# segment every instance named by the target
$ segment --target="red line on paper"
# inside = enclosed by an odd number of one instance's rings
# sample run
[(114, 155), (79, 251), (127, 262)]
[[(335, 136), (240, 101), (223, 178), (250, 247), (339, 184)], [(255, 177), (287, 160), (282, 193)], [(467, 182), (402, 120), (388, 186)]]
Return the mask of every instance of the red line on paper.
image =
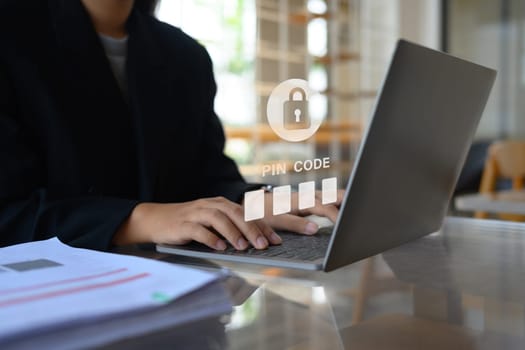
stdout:
[(73, 283), (107, 276), (127, 271), (127, 268), (122, 268), (120, 269), (114, 270), (102, 273), (91, 275), (56, 281), (44, 283), (36, 285), (17, 288), (2, 290), (0, 290), (0, 295), (12, 294), (13, 293), (29, 291), (49, 287), (56, 286), (62, 284)]
[(0, 307), (6, 307), (11, 306), (16, 304), (20, 304), (32, 302), (51, 298), (83, 292), (91, 290), (105, 288), (123, 284), (146, 277), (151, 275), (148, 272), (121, 279), (108, 282), (101, 283), (89, 285), (56, 291), (23, 297), (7, 300), (0, 303)]

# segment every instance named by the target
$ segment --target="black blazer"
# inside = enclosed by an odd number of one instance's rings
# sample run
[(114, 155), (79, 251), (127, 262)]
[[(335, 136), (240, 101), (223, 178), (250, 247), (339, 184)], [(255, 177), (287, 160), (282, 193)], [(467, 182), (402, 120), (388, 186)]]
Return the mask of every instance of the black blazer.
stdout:
[(107, 249), (115, 232), (137, 204), (142, 201), (179, 202), (205, 197), (221, 195), (237, 201), (250, 186), (242, 178), (233, 162), (223, 154), (224, 133), (212, 106), (216, 90), (210, 59), (205, 49), (181, 31), (134, 9), (127, 24), (129, 33), (127, 66), (128, 96), (124, 97), (119, 89), (102, 46), (87, 13), (79, 0), (0, 0), (0, 246), (57, 236), (63, 241), (73, 245), (97, 249)]

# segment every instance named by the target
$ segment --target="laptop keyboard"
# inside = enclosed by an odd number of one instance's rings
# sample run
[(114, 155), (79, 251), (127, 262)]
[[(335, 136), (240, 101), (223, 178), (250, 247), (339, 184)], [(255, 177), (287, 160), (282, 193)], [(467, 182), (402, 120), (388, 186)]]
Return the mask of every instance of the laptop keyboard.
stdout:
[(244, 251), (239, 251), (230, 246), (226, 250), (221, 252), (215, 251), (215, 253), (240, 256), (251, 256), (288, 259), (307, 261), (313, 261), (325, 257), (333, 227), (326, 227), (320, 229), (316, 235), (308, 236), (287, 232), (277, 232), (283, 240), (282, 245), (270, 246), (264, 250), (259, 250), (254, 248), (250, 248)]
[(277, 232), (284, 242), (280, 245), (272, 245), (263, 250), (259, 250), (252, 247), (242, 251), (238, 251), (230, 245), (223, 251), (214, 250), (203, 244), (194, 241), (184, 246), (178, 248), (207, 253), (211, 253), (220, 255), (247, 256), (252, 256), (260, 258), (272, 258), (302, 261), (314, 261), (325, 257), (333, 230), (333, 226), (330, 227), (322, 227), (316, 235), (310, 236), (288, 232)]

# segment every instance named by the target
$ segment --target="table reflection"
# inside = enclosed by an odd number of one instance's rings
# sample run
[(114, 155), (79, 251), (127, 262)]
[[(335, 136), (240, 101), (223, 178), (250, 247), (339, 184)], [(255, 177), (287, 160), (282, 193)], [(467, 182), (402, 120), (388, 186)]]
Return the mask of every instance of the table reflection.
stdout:
[(525, 228), (523, 224), (455, 218), (449, 218), (441, 231), (332, 273), (307, 272), (233, 264), (227, 265), (248, 284), (254, 286), (254, 292), (235, 308), (226, 327), (227, 344), (230, 349), (436, 349), (450, 348), (473, 349), (525, 349), (525, 273), (524, 247)]

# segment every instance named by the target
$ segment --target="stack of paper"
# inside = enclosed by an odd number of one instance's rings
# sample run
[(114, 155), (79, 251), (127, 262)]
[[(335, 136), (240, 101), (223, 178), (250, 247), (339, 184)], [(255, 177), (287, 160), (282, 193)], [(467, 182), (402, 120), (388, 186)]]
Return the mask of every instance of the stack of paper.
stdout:
[[(0, 249), (0, 348), (30, 347), (38, 339), (39, 349), (45, 344), (56, 349), (99, 345), (131, 335), (136, 336), (161, 327), (166, 327), (197, 318), (230, 311), (231, 305), (225, 292), (217, 286), (217, 275), (206, 272), (148, 259), (99, 252), (68, 247), (55, 238), (45, 241), (28, 243)], [(186, 299), (186, 304), (176, 303), (176, 299)], [(201, 296), (192, 299), (192, 294)], [(205, 292), (195, 293), (198, 289)], [(205, 293), (211, 288), (212, 292)]]

